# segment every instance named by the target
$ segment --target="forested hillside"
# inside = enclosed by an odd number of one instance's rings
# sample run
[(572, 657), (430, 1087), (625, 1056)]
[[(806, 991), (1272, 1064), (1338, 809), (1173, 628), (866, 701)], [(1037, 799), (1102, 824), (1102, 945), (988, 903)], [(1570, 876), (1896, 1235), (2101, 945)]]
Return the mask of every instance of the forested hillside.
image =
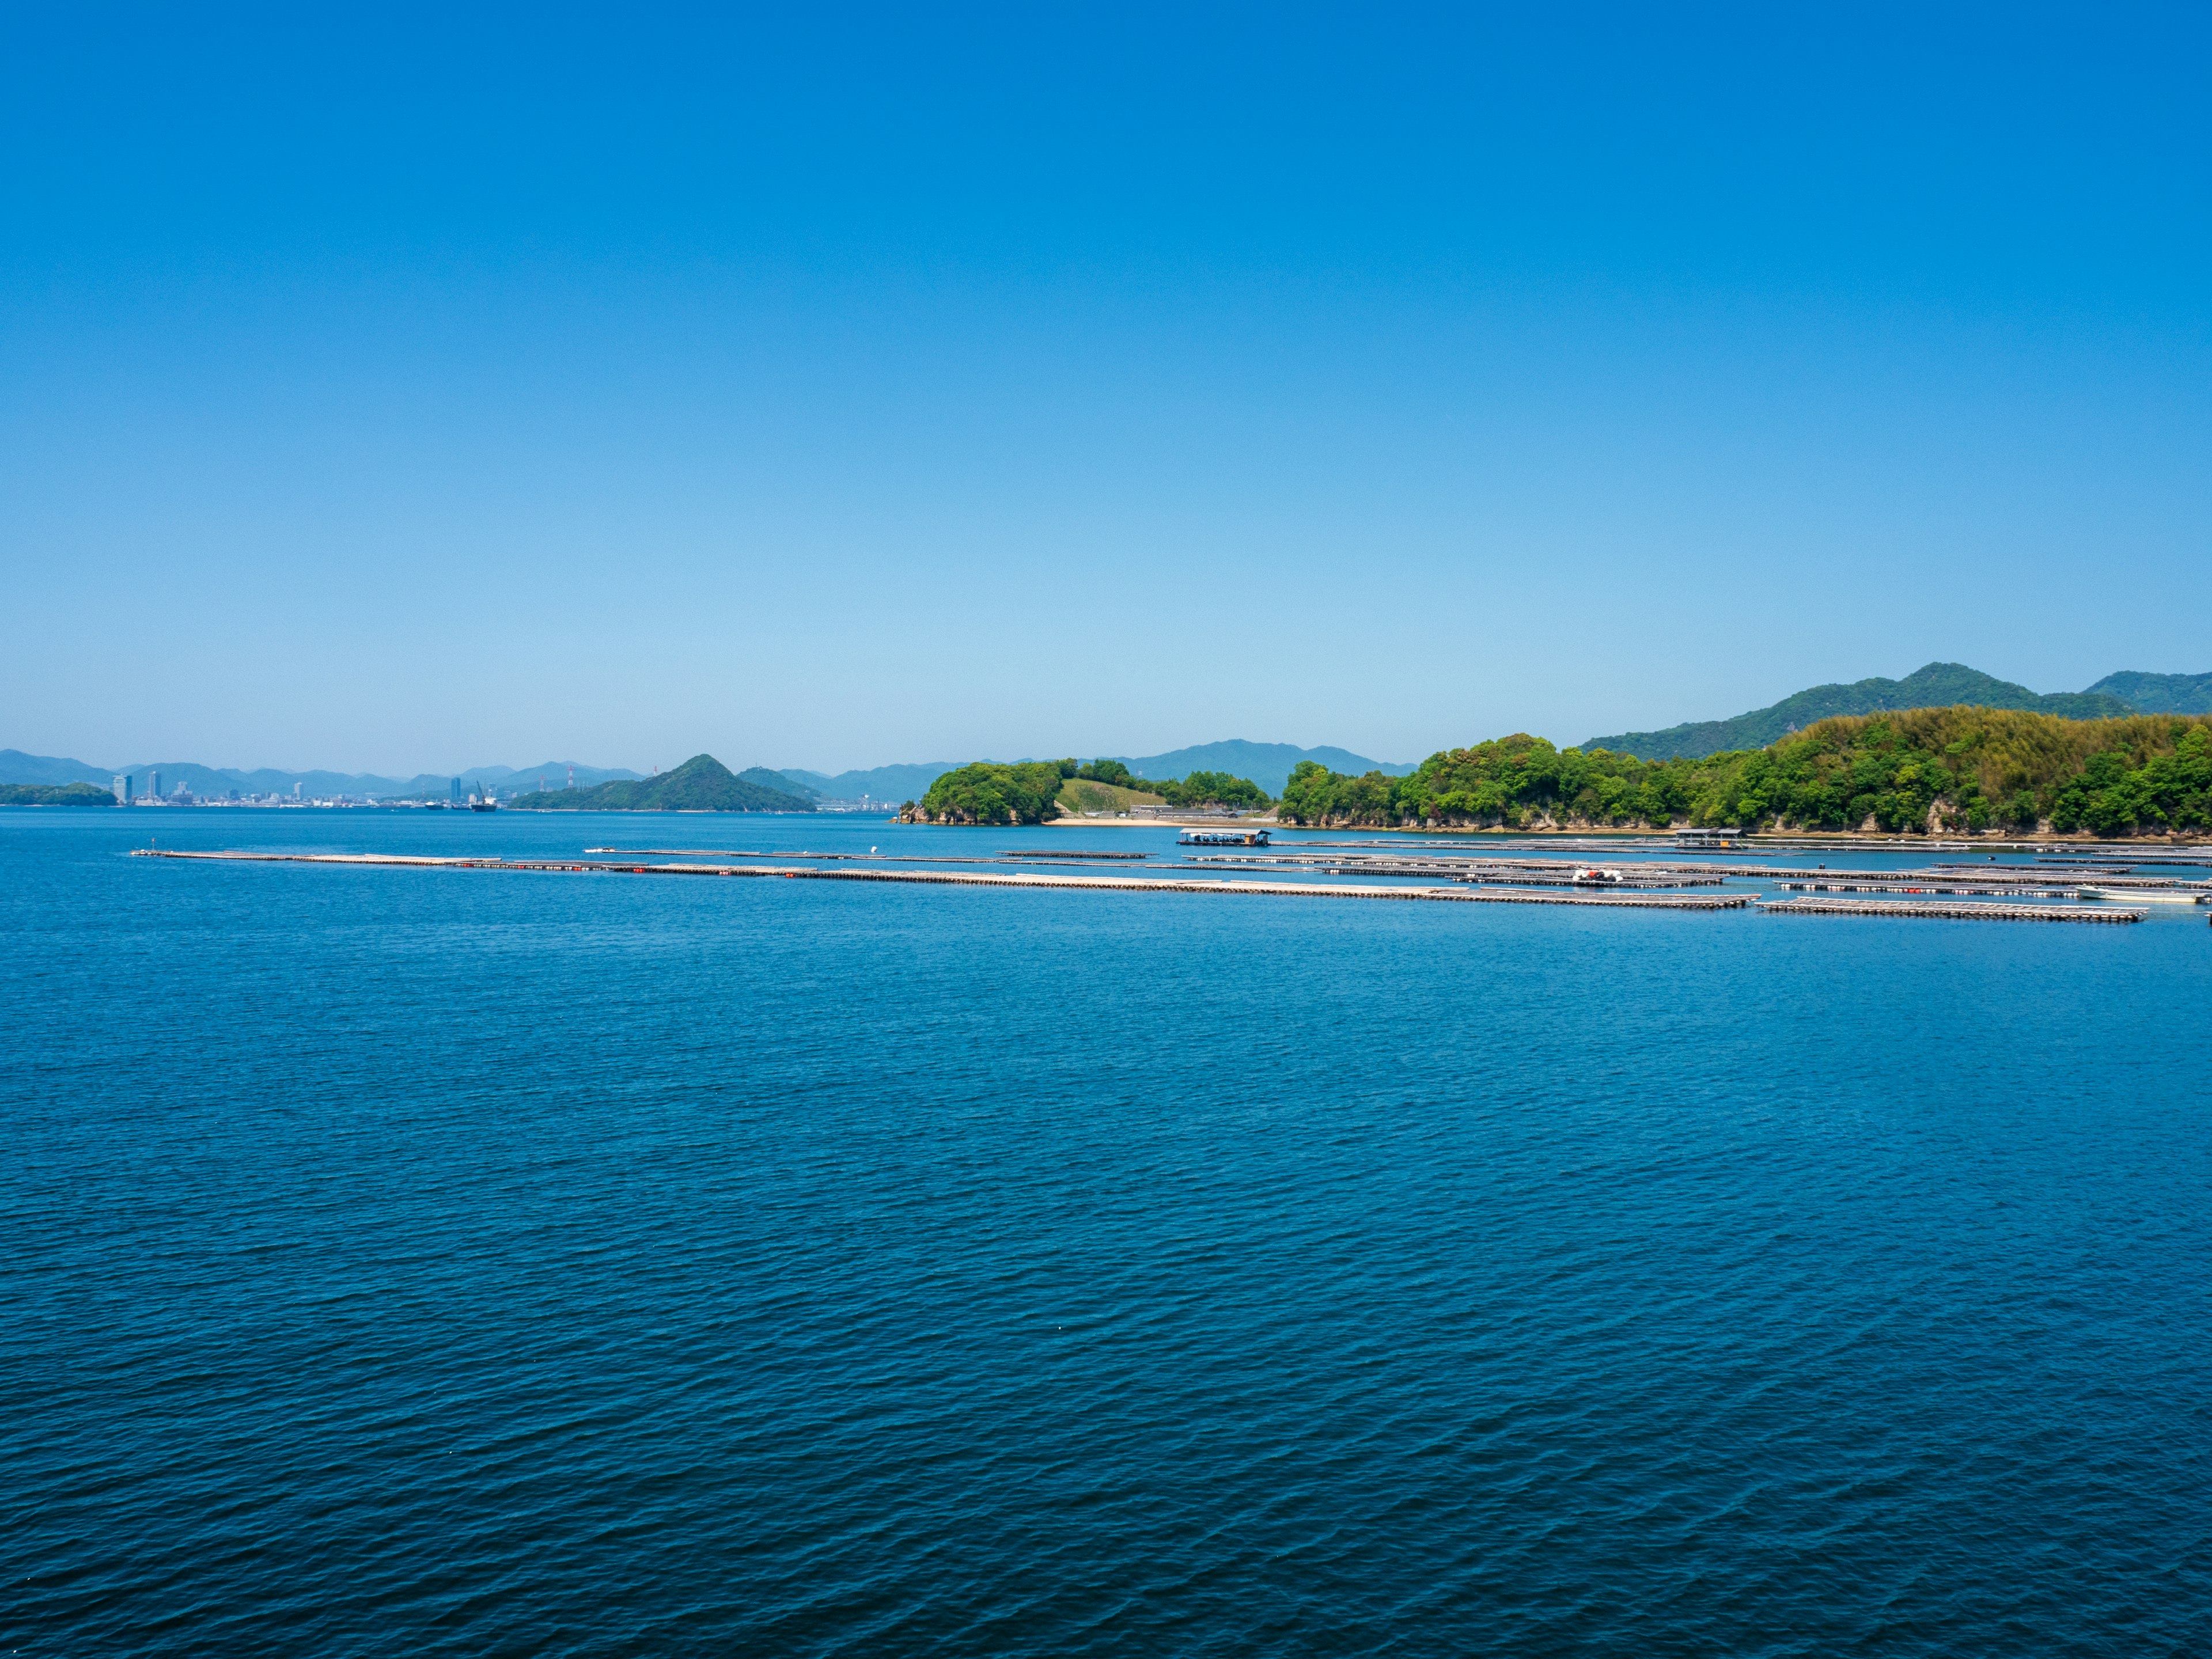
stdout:
[(81, 782), (61, 785), (0, 785), (0, 805), (74, 805), (109, 806), (118, 804), (111, 789)]
[(2212, 713), (2212, 672), (2197, 675), (2124, 672), (2109, 675), (2087, 689), (2090, 692), (2116, 696), (2141, 713)]
[(610, 781), (588, 789), (546, 790), (518, 795), (511, 804), (517, 810), (813, 811), (813, 802), (736, 776), (711, 756), (702, 754), (665, 774), (642, 780)]
[(1561, 750), (1524, 733), (1433, 756), (1407, 778), (1352, 777), (1309, 764), (1294, 771), (1279, 810), (1285, 823), (1389, 825), (1426, 823), (1480, 827), (1663, 825), (1672, 822), (1717, 825), (1960, 832), (1999, 829), (2109, 835), (2212, 831), (2212, 717), (2150, 715), (2084, 721), (2026, 712), (1958, 707), (1830, 719), (1765, 748), (1654, 763), (1603, 750)]
[(1853, 683), (1823, 684), (1796, 693), (1771, 706), (1721, 720), (1693, 722), (1651, 732), (1630, 732), (1589, 739), (1584, 750), (1605, 749), (1650, 760), (1701, 757), (1767, 745), (1830, 717), (1963, 705), (2037, 712), (2079, 720), (2124, 716), (2136, 710), (2131, 703), (2100, 688), (2086, 692), (2039, 694), (1960, 664), (1934, 661), (1899, 680), (1876, 677)]

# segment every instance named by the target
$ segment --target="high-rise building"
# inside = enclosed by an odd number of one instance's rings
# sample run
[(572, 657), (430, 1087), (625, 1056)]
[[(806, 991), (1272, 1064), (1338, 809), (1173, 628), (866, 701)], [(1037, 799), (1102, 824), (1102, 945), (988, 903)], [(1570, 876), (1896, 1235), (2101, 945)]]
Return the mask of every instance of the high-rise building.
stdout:
[(117, 804), (126, 805), (131, 804), (132, 779), (127, 775), (117, 775), (112, 781), (112, 789)]
[(161, 773), (157, 770), (149, 772), (148, 792), (149, 796), (157, 800), (161, 798)]
[(453, 777), (451, 782), (450, 799), (453, 804), (458, 805), (462, 803), (464, 798), (461, 780), (458, 777)]
[(295, 800), (301, 799), (302, 782), (299, 780), (295, 780), (293, 790), (294, 797)]

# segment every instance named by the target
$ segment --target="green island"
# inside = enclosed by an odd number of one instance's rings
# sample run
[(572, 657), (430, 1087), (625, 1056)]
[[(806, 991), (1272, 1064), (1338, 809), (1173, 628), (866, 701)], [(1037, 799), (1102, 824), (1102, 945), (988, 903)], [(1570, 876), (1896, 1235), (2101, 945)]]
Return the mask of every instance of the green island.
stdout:
[(508, 805), (514, 811), (666, 811), (805, 812), (815, 811), (814, 802), (733, 774), (711, 756), (700, 754), (668, 772), (647, 779), (612, 781), (587, 788), (537, 791), (517, 795)]
[(1508, 829), (1697, 826), (1960, 834), (1993, 830), (2108, 836), (2212, 831), (2212, 716), (2159, 714), (2081, 720), (2039, 713), (1958, 705), (1826, 719), (1765, 747), (1653, 762), (1601, 748), (1559, 750), (1544, 739), (1522, 733), (1434, 755), (1406, 777), (1340, 775), (1309, 761), (1293, 769), (1279, 810), (1282, 823), (1298, 825)]
[(1134, 805), (1176, 807), (1226, 806), (1250, 810), (1272, 805), (1272, 798), (1250, 781), (1212, 772), (1196, 771), (1180, 780), (1151, 781), (1133, 775), (1123, 763), (1109, 759), (1081, 762), (1070, 758), (1055, 762), (971, 763), (945, 773), (933, 781), (920, 802), (904, 802), (900, 815), (903, 821), (959, 825), (1037, 823), (1088, 812), (1125, 812)]
[(118, 804), (112, 790), (82, 781), (64, 785), (0, 785), (0, 805), (33, 805), (111, 806)]

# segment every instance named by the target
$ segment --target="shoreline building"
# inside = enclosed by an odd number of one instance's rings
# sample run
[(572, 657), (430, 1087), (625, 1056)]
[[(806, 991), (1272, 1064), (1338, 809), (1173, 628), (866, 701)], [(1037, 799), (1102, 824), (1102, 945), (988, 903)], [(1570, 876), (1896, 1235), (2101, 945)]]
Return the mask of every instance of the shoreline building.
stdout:
[(117, 805), (127, 806), (131, 804), (131, 787), (133, 780), (129, 775), (117, 775), (112, 778), (112, 787)]

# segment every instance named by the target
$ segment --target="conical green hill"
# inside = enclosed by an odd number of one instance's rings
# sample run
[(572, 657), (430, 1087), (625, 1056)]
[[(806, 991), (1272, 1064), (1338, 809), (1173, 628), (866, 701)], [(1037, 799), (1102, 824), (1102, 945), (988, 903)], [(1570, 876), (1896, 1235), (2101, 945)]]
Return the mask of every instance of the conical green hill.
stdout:
[(811, 811), (812, 803), (738, 777), (710, 755), (702, 753), (666, 773), (644, 780), (615, 781), (589, 789), (544, 791), (518, 796), (512, 805), (519, 810), (720, 811)]

